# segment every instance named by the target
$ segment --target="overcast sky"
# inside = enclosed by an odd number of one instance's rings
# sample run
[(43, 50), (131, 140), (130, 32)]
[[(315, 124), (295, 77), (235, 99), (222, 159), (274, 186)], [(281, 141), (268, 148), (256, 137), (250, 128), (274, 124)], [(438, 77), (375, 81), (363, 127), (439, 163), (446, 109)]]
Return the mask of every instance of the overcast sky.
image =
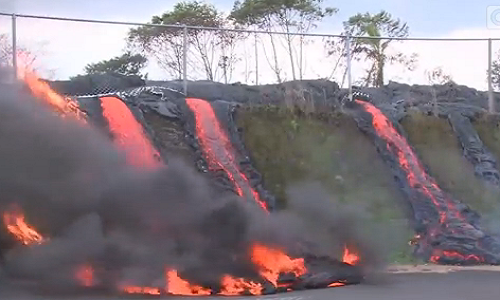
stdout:
[[(319, 32), (338, 34), (341, 28), (341, 22), (357, 12), (378, 12), (383, 9), (407, 22), (410, 27), (410, 35), (417, 37), (500, 37), (500, 31), (487, 28), (487, 8), (493, 1), (483, 0), (422, 0), (418, 1), (402, 0), (362, 0), (336, 1), (326, 0), (325, 5), (339, 8), (339, 13), (331, 19), (325, 20), (317, 30)], [(51, 70), (52, 77), (63, 79), (81, 72), (86, 64), (119, 55), (125, 45), (124, 38), (130, 26), (84, 24), (42, 20), (19, 19), (18, 24), (19, 43), (32, 48), (42, 49), (39, 62), (47, 70)], [(148, 22), (152, 16), (170, 10), (177, 1), (161, 0), (88, 0), (84, 1), (62, 0), (0, 0), (0, 12), (78, 18), (84, 18), (139, 22)], [(425, 70), (439, 65), (460, 83), (474, 86), (482, 89), (486, 87), (484, 77), (487, 64), (487, 53), (486, 42), (408, 42), (395, 46), (408, 52), (417, 52), (420, 56), (419, 68), (411, 73), (404, 73), (397, 68), (389, 68), (388, 73), (389, 77), (404, 81), (417, 82), (423, 80)], [(312, 77), (326, 72), (324, 51), (317, 46), (305, 48), (306, 62), (310, 71), (307, 76)], [(225, 0), (209, 1), (218, 8), (227, 12), (233, 7), (233, 1)], [(0, 33), (11, 33), (9, 17), (0, 17)], [(152, 64), (149, 69), (150, 76), (160, 78), (164, 73)], [(259, 66), (261, 82), (270, 76), (264, 68)], [(500, 42), (494, 42), (494, 51), (500, 50)]]

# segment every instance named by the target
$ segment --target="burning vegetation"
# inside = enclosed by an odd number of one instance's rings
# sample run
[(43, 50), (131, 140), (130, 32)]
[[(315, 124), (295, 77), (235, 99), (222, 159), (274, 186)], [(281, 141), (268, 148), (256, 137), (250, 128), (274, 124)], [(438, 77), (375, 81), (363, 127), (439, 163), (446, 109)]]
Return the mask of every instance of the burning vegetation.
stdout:
[[(214, 190), (205, 179), (183, 163), (171, 158), (166, 164), (145, 131), (122, 100), (116, 97), (100, 97), (102, 111), (112, 138), (94, 129), (77, 102), (59, 95), (33, 73), (23, 70), (22, 78), (38, 102), (23, 94), (6, 95), (0, 111), (1, 138), (13, 142), (0, 146), (3, 170), (13, 170), (12, 174), (1, 174), (0, 208), (5, 232), (10, 236), (14, 244), (5, 254), (5, 270), (11, 284), (29, 279), (39, 288), (57, 293), (72, 286), (81, 290), (158, 296), (163, 294), (186, 295), (256, 295), (310, 288), (333, 287), (356, 283), (362, 280), (360, 255), (354, 246), (344, 245), (342, 253), (327, 256), (316, 254), (306, 243), (308, 239), (299, 232), (287, 232), (274, 223), (267, 205), (235, 161), (233, 148), (209, 103), (200, 99), (186, 99), (187, 106), (194, 115), (196, 134), (211, 171), (222, 170), (234, 187), (235, 195)], [(37, 214), (32, 224), (26, 215)], [(296, 222), (290, 218), (285, 222)]]

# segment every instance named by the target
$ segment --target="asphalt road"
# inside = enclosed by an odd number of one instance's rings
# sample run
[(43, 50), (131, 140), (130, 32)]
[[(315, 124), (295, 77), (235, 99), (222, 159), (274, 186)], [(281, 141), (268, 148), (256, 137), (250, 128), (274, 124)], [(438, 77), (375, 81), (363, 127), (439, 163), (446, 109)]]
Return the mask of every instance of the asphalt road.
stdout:
[[(304, 291), (273, 295), (253, 297), (205, 297), (210, 300), (225, 299), (286, 300), (320, 300), (327, 299), (350, 300), (425, 300), (495, 300), (500, 299), (500, 272), (480, 271), (462, 271), (446, 273), (421, 273), (399, 274), (387, 274), (378, 276), (370, 282), (358, 285), (325, 289)], [(34, 300), (67, 299), (67, 297), (49, 297), (39, 296), (20, 291), (16, 291), (0, 286), (0, 300)], [(121, 298), (83, 296), (79, 297), (72, 297), (71, 300), (107, 300), (130, 299), (142, 299), (137, 297)], [(165, 297), (169, 299), (191, 299), (190, 297)], [(199, 299), (201, 297), (193, 297), (192, 299)]]

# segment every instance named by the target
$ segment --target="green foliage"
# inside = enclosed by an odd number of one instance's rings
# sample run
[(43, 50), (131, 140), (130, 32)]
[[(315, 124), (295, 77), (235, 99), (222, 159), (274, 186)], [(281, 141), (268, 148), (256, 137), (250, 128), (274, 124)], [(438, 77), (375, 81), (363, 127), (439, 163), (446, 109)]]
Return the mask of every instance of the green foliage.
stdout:
[[(244, 0), (243, 2), (235, 1), (230, 17), (235, 23), (246, 26), (252, 26), (257, 28), (271, 31), (278, 30), (288, 33), (293, 32), (306, 33), (311, 29), (316, 27), (318, 22), (336, 13), (339, 10), (330, 7), (322, 8), (323, 0)], [(300, 79), (302, 79), (302, 74), (303, 64), (301, 60), (297, 63), (294, 50), (292, 44), (295, 36), (288, 34), (284, 35), (285, 36), (292, 73), (293, 80), (297, 80), (296, 70), (298, 64)], [(278, 52), (275, 45), (275, 37), (270, 33), (271, 46), (273, 53), (273, 60), (271, 67), (276, 76), (278, 83), (282, 82), (281, 73), (281, 69), (278, 63)], [(303, 38), (300, 43), (303, 44)]]
[[(180, 25), (217, 28), (231, 28), (231, 23), (224, 17), (223, 13), (218, 10), (211, 4), (198, 1), (178, 2), (171, 11), (166, 12), (161, 15), (152, 17), (150, 24), (165, 25), (176, 25), (176, 27), (141, 26), (130, 30), (128, 34), (128, 45), (140, 51), (149, 54), (156, 58), (162, 68), (175, 78), (182, 79), (183, 67), (184, 35), (184, 30)], [(198, 62), (202, 64), (203, 72), (207, 80), (216, 80), (222, 70), (226, 79), (229, 72), (233, 70), (233, 66), (236, 61), (234, 50), (235, 42), (240, 35), (233, 32), (189, 28), (187, 32), (188, 56), (196, 59), (189, 61), (193, 73), (200, 69)], [(222, 56), (214, 58), (215, 52), (223, 52)]]
[[(408, 36), (409, 32), (409, 27), (399, 19), (394, 19), (387, 11), (382, 11), (376, 14), (365, 13), (363, 14), (359, 13), (349, 18), (344, 24), (344, 35), (359, 36), (365, 36), (368, 38), (360, 38), (353, 40), (351, 52), (355, 60), (366, 60), (371, 62), (371, 66), (366, 70), (366, 76), (362, 80), (366, 86), (372, 86), (379, 87), (384, 85), (384, 68), (386, 63), (395, 64), (400, 64), (412, 71), (418, 55), (414, 54), (407, 56), (400, 52), (394, 53), (389, 53), (388, 46), (395, 41), (387, 38), (386, 40), (376, 38), (383, 36), (398, 38), (404, 38)], [(340, 45), (331, 42), (330, 41), (331, 53), (336, 53), (344, 50), (334, 49)]]
[(401, 123), (407, 134), (409, 142), (414, 148), (424, 164), (428, 167), (430, 175), (434, 177), (441, 188), (445, 191), (449, 192), (459, 200), (469, 205), (474, 209), (485, 214), (498, 205), (499, 193), (497, 192), (488, 190), (483, 182), (475, 176), (474, 169), (467, 159), (463, 156), (463, 152), (455, 134), (447, 119), (424, 115), (419, 112), (415, 112), (404, 118)]
[(311, 27), (306, 25), (316, 26), (316, 22), (322, 21), (326, 16), (331, 16), (339, 10), (331, 7), (322, 8), (323, 0), (246, 0), (242, 2), (236, 1), (230, 16), (237, 22), (248, 26), (254, 25), (260, 28), (267, 29), (277, 25), (283, 28), (295, 28), (302, 32)]
[(108, 60), (105, 60), (95, 63), (88, 64), (84, 69), (86, 74), (96, 74), (113, 73), (117, 73), (125, 75), (140, 75), (141, 70), (144, 68), (147, 62), (147, 58), (140, 54), (132, 54), (131, 52), (127, 52), (123, 54), (115, 57)]
[[(492, 77), (492, 83), (493, 87), (497, 90), (500, 90), (500, 50), (497, 54), (497, 57), (494, 61), (493, 59), (491, 69), (492, 73), (491, 75)], [(487, 71), (487, 77), (488, 75), (488, 69)]]

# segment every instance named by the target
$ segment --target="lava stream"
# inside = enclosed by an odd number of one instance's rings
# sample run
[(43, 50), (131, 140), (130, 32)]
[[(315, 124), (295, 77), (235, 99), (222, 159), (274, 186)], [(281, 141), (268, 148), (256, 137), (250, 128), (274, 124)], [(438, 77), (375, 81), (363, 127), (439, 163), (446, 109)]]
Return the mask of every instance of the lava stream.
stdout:
[(112, 96), (100, 97), (103, 114), (108, 123), (110, 132), (113, 134), (115, 143), (125, 151), (128, 163), (139, 168), (155, 169), (163, 165), (159, 160), (160, 155), (145, 135), (142, 125), (137, 121), (125, 103), (119, 98)]
[[(187, 105), (194, 115), (196, 126), (196, 133), (199, 138), (201, 146), (210, 170), (216, 170), (220, 169), (224, 171), (235, 187), (238, 195), (249, 197), (256, 201), (264, 211), (269, 212), (266, 204), (252, 188), (246, 176), (239, 170), (232, 145), (226, 134), (220, 125), (212, 106), (209, 102), (202, 99), (190, 98), (186, 98)], [(254, 244), (251, 249), (251, 260), (259, 269), (259, 274), (270, 282), (276, 287), (278, 286), (278, 278), (281, 273), (292, 273), (298, 277), (308, 272), (303, 258), (291, 258), (284, 251), (259, 244)], [(359, 259), (356, 254), (350, 252), (345, 248), (349, 264), (356, 264)], [(261, 286), (257, 284), (252, 284), (243, 280), (248, 289), (249, 283), (252, 290), (257, 291)], [(333, 286), (344, 285), (339, 283), (333, 283)], [(229, 278), (224, 279), (229, 282)]]
[(195, 116), (196, 128), (196, 133), (200, 140), (201, 146), (210, 169), (215, 170), (220, 169), (224, 171), (233, 184), (236, 189), (237, 194), (248, 199), (254, 199), (267, 213), (268, 209), (267, 204), (262, 200), (257, 192), (252, 188), (248, 179), (239, 169), (238, 164), (235, 159), (234, 150), (225, 132), (221, 127), (213, 109), (210, 103), (202, 99), (190, 98), (186, 98), (186, 103)]
[(386, 141), (389, 151), (396, 152), (391, 150), (391, 146), (397, 148), (397, 155), (400, 166), (405, 170), (409, 183), (413, 188), (420, 187), (426, 196), (430, 198), (439, 212), (440, 218), (440, 223), (445, 223), (448, 212), (452, 212), (457, 217), (461, 218), (460, 214), (450, 199), (446, 198), (445, 208), (438, 200), (432, 192), (443, 193), (433, 178), (426, 173), (421, 163), (412, 150), (405, 138), (400, 135), (389, 120), (380, 110), (370, 103), (358, 100), (355, 102), (362, 105), (364, 109), (372, 115), (372, 119), (373, 125), (378, 135)]
[[(439, 223), (445, 227), (447, 226), (448, 218), (453, 217), (465, 222), (465, 219), (452, 201), (439, 187), (433, 178), (426, 173), (421, 163), (412, 150), (405, 138), (399, 134), (387, 117), (377, 108), (370, 103), (360, 100), (355, 100), (356, 103), (362, 106), (364, 110), (372, 115), (372, 124), (378, 136), (387, 142), (387, 149), (397, 157), (399, 164), (406, 174), (407, 179), (411, 187), (417, 189), (423, 193), (431, 200), (439, 215)], [(480, 262), (484, 259), (474, 255), (469, 255), (465, 256), (454, 250), (446, 250), (434, 249), (430, 261), (434, 262), (438, 262), (441, 257), (454, 258), (459, 258), (464, 261), (475, 261)], [(435, 194), (440, 196), (445, 201), (439, 201)], [(436, 234), (431, 230), (430, 235)], [(432, 222), (431, 219), (426, 221)]]

